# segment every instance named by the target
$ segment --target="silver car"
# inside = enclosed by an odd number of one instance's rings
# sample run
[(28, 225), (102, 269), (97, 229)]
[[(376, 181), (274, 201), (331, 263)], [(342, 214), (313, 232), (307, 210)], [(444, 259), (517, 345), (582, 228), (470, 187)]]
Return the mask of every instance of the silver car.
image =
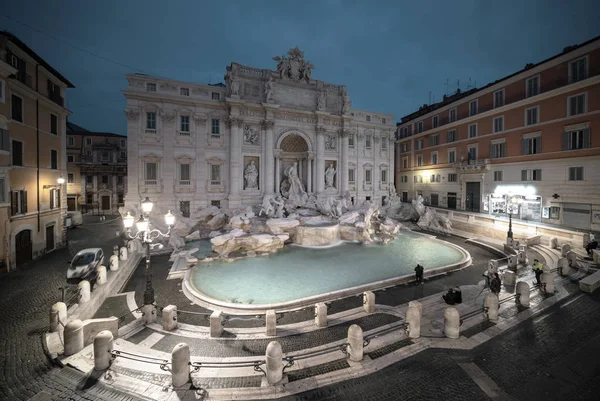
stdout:
[(76, 279), (84, 277), (99, 266), (104, 264), (104, 259), (103, 250), (100, 248), (89, 248), (80, 251), (77, 253), (71, 262), (70, 266), (67, 271), (67, 279)]

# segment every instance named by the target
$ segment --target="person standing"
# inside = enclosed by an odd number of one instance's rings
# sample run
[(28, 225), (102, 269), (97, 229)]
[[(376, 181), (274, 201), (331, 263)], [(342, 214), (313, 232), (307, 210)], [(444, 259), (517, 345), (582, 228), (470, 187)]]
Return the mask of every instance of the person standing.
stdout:
[(501, 281), (499, 276), (498, 273), (494, 273), (492, 279), (490, 283), (490, 288), (491, 292), (498, 296), (500, 292), (501, 288)]
[(534, 264), (533, 262), (532, 268), (535, 274), (537, 285), (539, 285), (541, 284), (541, 280), (540, 278), (543, 272), (543, 268), (541, 263), (540, 263), (538, 259), (534, 259)]
[(419, 264), (418, 263), (414, 270), (415, 272), (416, 280), (416, 284), (423, 284), (423, 277), (424, 267)]

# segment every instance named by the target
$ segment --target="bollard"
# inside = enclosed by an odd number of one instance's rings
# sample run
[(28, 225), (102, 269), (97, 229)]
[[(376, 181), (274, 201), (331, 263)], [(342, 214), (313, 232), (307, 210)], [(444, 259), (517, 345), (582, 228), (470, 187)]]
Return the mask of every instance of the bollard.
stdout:
[(108, 369), (111, 363), (112, 358), (110, 352), (113, 347), (113, 334), (108, 330), (104, 330), (99, 332), (94, 339), (93, 347), (94, 357), (94, 370), (103, 370)]
[(270, 385), (274, 385), (282, 380), (283, 376), (283, 361), (282, 348), (279, 342), (275, 341), (271, 341), (268, 345), (266, 349), (266, 373), (267, 383)]
[(508, 271), (505, 271), (503, 276), (503, 280), (502, 280), (505, 287), (506, 288), (507, 287), (514, 286), (516, 283), (516, 279), (517, 277), (515, 272), (506, 270)]
[(406, 320), (407, 326), (406, 330), (409, 338), (420, 338), (420, 331), (421, 313), (416, 305), (410, 305), (410, 303), (406, 315)]
[(498, 321), (499, 300), (498, 296), (492, 292), (488, 292), (484, 299), (484, 314), (488, 320), (493, 321)]
[(541, 278), (541, 282), (544, 289), (544, 292), (549, 295), (553, 294), (555, 290), (554, 282), (554, 278), (551, 273), (542, 273)]
[(552, 249), (557, 249), (558, 247), (558, 239), (555, 237), (551, 237), (549, 241), (549, 247)]
[(129, 253), (133, 254), (135, 251), (135, 245), (133, 240), (129, 241), (128, 241), (127, 245), (127, 249), (128, 253)]
[(491, 273), (497, 273), (498, 271), (498, 261), (496, 260), (490, 260), (488, 263), (488, 271)]
[(348, 328), (348, 336), (347, 340), (349, 345), (348, 346), (349, 360), (356, 362), (363, 360), (363, 351), (364, 345), (363, 332), (360, 326), (353, 324)]
[(526, 264), (527, 262), (526, 253), (525, 251), (521, 251), (517, 253), (517, 262), (520, 264)]
[(571, 248), (569, 244), (565, 243), (563, 244), (562, 244), (560, 248), (562, 257), (566, 257), (568, 252), (572, 249)]
[(172, 353), (171, 369), (172, 377), (172, 383), (173, 387), (180, 387), (184, 385), (190, 381), (190, 351), (189, 346), (185, 343), (179, 343), (173, 348)]
[(177, 328), (178, 323), (177, 318), (177, 306), (173, 305), (169, 305), (162, 309), (162, 325), (163, 329), (167, 331), (171, 331)]
[(363, 306), (366, 313), (371, 313), (375, 312), (375, 294), (371, 291), (365, 291), (363, 294)]
[(567, 261), (568, 259), (568, 264), (573, 267), (576, 267), (577, 265), (577, 254), (573, 251), (568, 251), (566, 257)]
[(90, 300), (90, 285), (89, 281), (85, 280), (83, 280), (78, 284), (79, 298), (79, 303), (83, 304), (89, 302)]
[(50, 332), (55, 332), (63, 329), (67, 321), (67, 305), (63, 302), (58, 302), (53, 304), (50, 310)]
[(508, 258), (508, 268), (514, 271), (517, 269), (517, 255), (509, 255)]
[(516, 285), (516, 300), (521, 306), (525, 307), (529, 307), (530, 293), (530, 288), (528, 283), (524, 281), (519, 281)]
[(315, 325), (318, 327), (327, 327), (327, 307), (325, 303), (317, 303), (315, 306)]
[(422, 317), (422, 304), (418, 301), (409, 301), (408, 306), (408, 307), (415, 306), (419, 311), (419, 313)]
[(444, 312), (444, 333), (447, 338), (458, 339), (460, 335), (460, 317), (458, 311), (452, 307), (447, 307)]
[(84, 347), (84, 341), (83, 324), (81, 320), (77, 319), (68, 323), (65, 327), (64, 332), (64, 355), (67, 356), (73, 355), (81, 351)]
[(96, 283), (97, 285), (101, 285), (106, 284), (107, 280), (107, 271), (106, 266), (102, 265), (97, 268), (98, 275)]
[(267, 310), (265, 315), (266, 335), (269, 336), (275, 336), (276, 334), (276, 315), (275, 310)]
[(210, 317), (210, 336), (213, 337), (220, 337), (222, 333), (223, 329), (222, 322), (222, 311), (214, 310)]
[(110, 264), (109, 265), (110, 271), (117, 271), (119, 267), (119, 257), (116, 255), (112, 255), (109, 260)]
[(127, 247), (122, 247), (120, 248), (119, 259), (122, 261), (126, 261), (128, 257), (128, 251)]
[(144, 324), (148, 325), (156, 322), (156, 317), (157, 317), (155, 305), (152, 304), (142, 305), (141, 312), (142, 310)]
[(568, 259), (564, 257), (562, 257), (558, 259), (557, 264), (557, 271), (559, 275), (564, 276), (569, 275), (571, 271), (571, 267)]

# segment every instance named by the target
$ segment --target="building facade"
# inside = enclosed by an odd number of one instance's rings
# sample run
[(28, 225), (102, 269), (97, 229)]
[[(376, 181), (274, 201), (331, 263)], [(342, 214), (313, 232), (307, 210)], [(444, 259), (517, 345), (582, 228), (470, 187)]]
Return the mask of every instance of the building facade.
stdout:
[(66, 213), (66, 199), (63, 180), (66, 176), (66, 118), (70, 113), (65, 107), (65, 89), (74, 87), (71, 83), (20, 40), (8, 32), (0, 32), (0, 218), (1, 224), (0, 231), (3, 241), (0, 253), (4, 266), (11, 269), (62, 245), (65, 241), (64, 220)]
[(127, 136), (112, 133), (92, 132), (67, 121), (67, 205), (68, 211), (80, 211), (84, 213), (92, 213), (113, 214), (117, 213), (119, 207), (124, 205), (124, 200), (127, 176)]
[(600, 230), (600, 74), (600, 37), (580, 45), (567, 48), (561, 53), (537, 64), (528, 64), (523, 70), (481, 88), (464, 93), (458, 92), (439, 103), (426, 106), (403, 118), (397, 126), (395, 182), (402, 200), (407, 201), (420, 195), (432, 206), (500, 215), (510, 214), (521, 219), (584, 229)]
[(355, 203), (369, 200), (380, 203), (388, 196), (394, 159), (393, 152), (394, 116), (351, 109), (346, 87), (311, 79), (312, 66), (297, 48), (287, 53), (289, 57), (277, 58), (279, 70), (257, 69), (233, 63), (226, 70), (226, 85), (204, 85), (134, 74), (126, 76), (130, 86), (124, 92), (127, 99), (128, 139), (128, 187), (125, 204), (136, 204), (147, 196), (165, 207), (189, 217), (191, 210), (212, 205), (228, 208), (259, 204), (265, 195), (280, 193), (285, 182), (285, 172), (294, 167), (308, 193), (313, 193), (319, 198), (347, 194)]

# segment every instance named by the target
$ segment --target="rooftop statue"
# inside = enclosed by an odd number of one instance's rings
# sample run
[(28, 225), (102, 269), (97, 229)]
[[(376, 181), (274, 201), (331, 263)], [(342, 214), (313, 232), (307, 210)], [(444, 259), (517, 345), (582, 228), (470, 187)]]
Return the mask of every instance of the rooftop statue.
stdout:
[(312, 69), (315, 68), (313, 64), (308, 61), (304, 60), (304, 53), (297, 46), (287, 52), (287, 56), (278, 56), (273, 58), (273, 60), (278, 61), (277, 70), (281, 79), (289, 79), (298, 82), (303, 81), (310, 82)]

